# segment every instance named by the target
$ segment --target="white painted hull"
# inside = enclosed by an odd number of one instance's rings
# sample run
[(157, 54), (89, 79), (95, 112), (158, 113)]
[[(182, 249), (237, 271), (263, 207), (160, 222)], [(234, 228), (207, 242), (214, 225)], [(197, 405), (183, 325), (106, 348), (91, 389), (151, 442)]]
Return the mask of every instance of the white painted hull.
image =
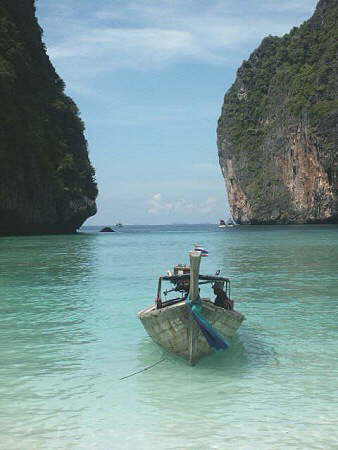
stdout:
[[(138, 313), (138, 315), (145, 329), (154, 342), (161, 346), (166, 350), (186, 359), (192, 366), (202, 357), (213, 351), (206, 339), (187, 308), (184, 301), (182, 301), (173, 305), (158, 309), (154, 306), (148, 308)], [(229, 311), (216, 306), (209, 299), (202, 299), (203, 315), (211, 324), (216, 330), (226, 338), (232, 337), (235, 333), (244, 319), (243, 315), (235, 311)]]

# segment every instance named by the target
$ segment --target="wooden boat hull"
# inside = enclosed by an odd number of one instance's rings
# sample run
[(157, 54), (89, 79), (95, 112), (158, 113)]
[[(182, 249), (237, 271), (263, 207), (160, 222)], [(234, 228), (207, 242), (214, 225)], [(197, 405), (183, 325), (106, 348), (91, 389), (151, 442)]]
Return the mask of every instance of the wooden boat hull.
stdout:
[[(181, 301), (172, 305), (159, 309), (154, 306), (148, 308), (138, 313), (138, 316), (147, 332), (154, 342), (163, 347), (166, 351), (171, 352), (185, 359), (193, 366), (199, 359), (213, 351), (200, 329), (191, 315), (184, 301)], [(226, 338), (232, 337), (241, 324), (244, 319), (243, 315), (235, 311), (230, 311), (216, 306), (208, 299), (202, 299), (202, 311), (203, 315), (211, 324), (214, 328)]]

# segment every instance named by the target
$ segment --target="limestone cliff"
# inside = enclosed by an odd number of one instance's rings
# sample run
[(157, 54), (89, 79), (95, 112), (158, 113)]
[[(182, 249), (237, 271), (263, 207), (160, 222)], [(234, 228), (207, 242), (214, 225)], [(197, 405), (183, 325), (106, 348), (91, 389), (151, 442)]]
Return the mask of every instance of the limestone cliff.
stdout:
[(0, 176), (0, 234), (53, 233), (74, 232), (90, 216), (96, 213), (96, 201), (97, 191), (93, 169), (88, 158), (87, 144), (84, 135), (84, 127), (74, 102), (64, 94), (64, 84), (55, 71), (48, 57), (41, 37), (42, 33), (35, 16), (34, 0), (0, 0)]
[(234, 219), (241, 224), (312, 223), (338, 222), (338, 78), (337, 74), (338, 64), (337, 26), (338, 20), (338, 0), (320, 0), (313, 16), (298, 28), (292, 29), (290, 33), (280, 38), (268, 36), (238, 70), (235, 82), (226, 94), (217, 130), (219, 158), (228, 193), (230, 207)]

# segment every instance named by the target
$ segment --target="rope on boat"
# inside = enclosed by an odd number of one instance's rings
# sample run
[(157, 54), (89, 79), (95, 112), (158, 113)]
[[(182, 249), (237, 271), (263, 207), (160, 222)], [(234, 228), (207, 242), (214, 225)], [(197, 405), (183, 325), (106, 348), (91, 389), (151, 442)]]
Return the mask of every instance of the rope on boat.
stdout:
[(136, 372), (130, 374), (119, 379), (122, 380), (128, 378), (143, 372), (150, 369), (160, 363), (166, 360), (164, 357), (160, 359), (160, 360), (149, 366), (148, 366), (145, 368)]

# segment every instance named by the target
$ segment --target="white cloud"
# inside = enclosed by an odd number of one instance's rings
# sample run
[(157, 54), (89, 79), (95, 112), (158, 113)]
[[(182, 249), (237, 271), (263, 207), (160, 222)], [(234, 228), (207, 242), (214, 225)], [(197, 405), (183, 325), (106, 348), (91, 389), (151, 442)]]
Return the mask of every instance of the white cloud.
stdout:
[(206, 214), (211, 213), (214, 209), (217, 203), (217, 199), (215, 197), (209, 196), (200, 206), (199, 204), (199, 209), (202, 213)]
[(228, 58), (212, 49), (217, 46), (215, 42), (210, 42), (212, 37), (194, 35), (192, 31), (187, 30), (152, 28), (126, 28), (112, 29), (93, 28), (81, 34), (75, 34), (76, 38), (72, 37), (48, 46), (48, 53), (52, 59), (58, 63), (72, 59), (78, 61), (81, 66), (88, 66), (86, 74), (90, 76), (102, 72), (124, 68), (138, 70), (144, 70), (161, 69), (181, 59), (188, 59), (207, 62), (211, 64), (225, 64)]
[(150, 200), (150, 208), (148, 209), (148, 213), (151, 214), (156, 214), (165, 211), (169, 211), (173, 209), (173, 204), (169, 202), (164, 202), (162, 199), (162, 195), (159, 193), (155, 194), (154, 194)]
[(168, 215), (173, 214), (175, 218), (175, 216), (180, 215), (181, 218), (183, 214), (188, 217), (197, 213), (203, 215), (210, 213), (214, 210), (217, 205), (217, 200), (214, 196), (209, 196), (206, 200), (199, 202), (191, 202), (183, 198), (167, 201), (169, 200), (164, 199), (161, 193), (157, 193), (152, 196), (149, 202), (149, 206), (148, 213), (153, 215), (166, 213)]
[[(76, 10), (65, 7), (59, 6), (60, 17), (48, 16), (54, 30), (58, 29), (52, 44), (48, 46), (48, 52), (53, 59), (59, 62), (72, 60), (81, 67), (86, 68), (87, 75), (92, 76), (98, 72), (114, 70), (120, 68), (143, 70), (160, 69), (175, 62), (191, 60), (218, 65), (231, 64), (238, 56), (238, 51), (244, 47), (258, 44), (259, 40), (267, 34), (282, 34), (288, 31), (292, 24), (282, 13), (271, 18), (271, 10), (288, 10), (291, 6), (290, 0), (282, 4), (274, 0), (263, 2), (253, 2), (245, 8), (240, 2), (212, 0), (206, 3), (187, 1), (171, 1), (163, 0), (114, 2), (107, 6), (99, 8), (91, 8), (88, 15), (78, 15)], [(299, 11), (308, 10), (315, 0), (302, 1), (297, 0), (296, 5)]]

